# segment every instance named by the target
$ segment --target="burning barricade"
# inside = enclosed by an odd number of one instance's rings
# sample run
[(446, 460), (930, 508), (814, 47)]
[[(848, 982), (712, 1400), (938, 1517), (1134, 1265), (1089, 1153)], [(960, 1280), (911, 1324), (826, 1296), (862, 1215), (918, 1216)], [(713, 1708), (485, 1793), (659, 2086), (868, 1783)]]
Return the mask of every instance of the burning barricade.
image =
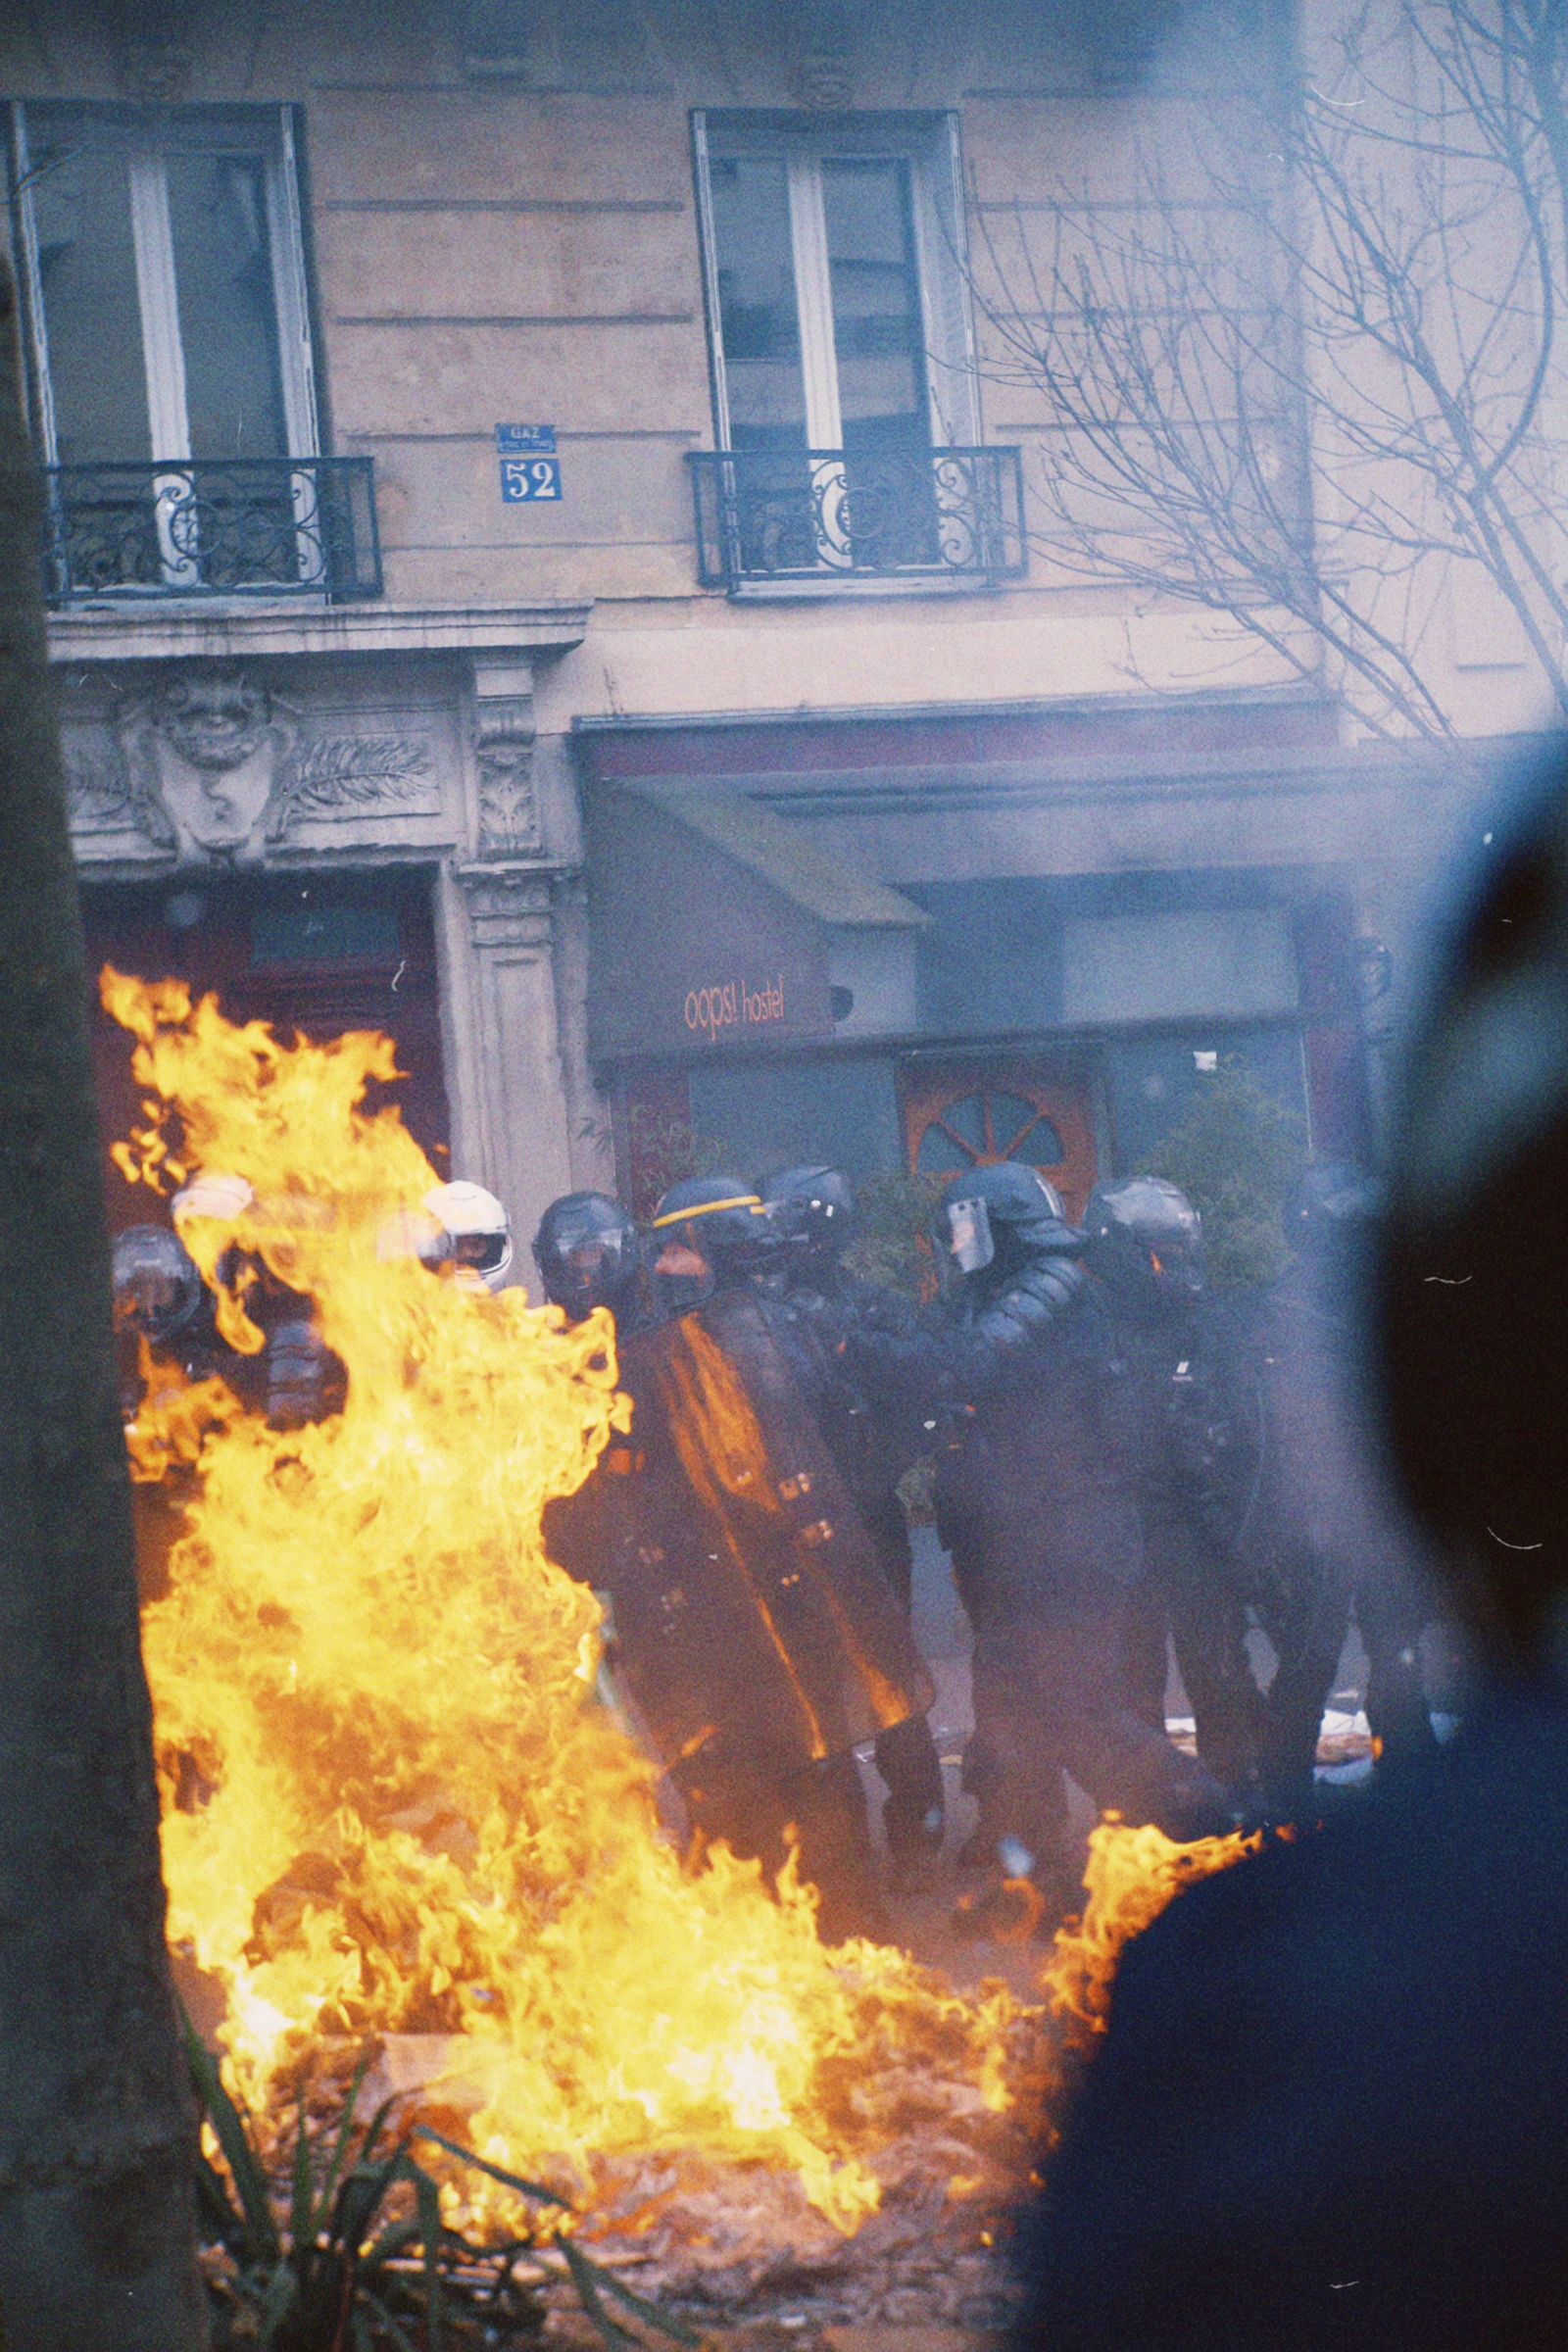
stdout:
[[(526, 2174), (647, 2233), (679, 2208), (689, 2233), (739, 2261), (704, 2196), (744, 2167), (756, 2230), (773, 2244), (852, 2238), (888, 2200), (924, 2211), (1004, 2198), (1040, 2131), (1050, 2061), (1037, 2005), (1000, 1983), (960, 1993), (896, 1947), (820, 1941), (809, 1888), (714, 1845), (690, 1868), (661, 1827), (655, 1767), (600, 1693), (601, 1605), (547, 1556), (540, 1524), (547, 1502), (573, 1494), (631, 1421), (607, 1314), (573, 1327), (523, 1296), (444, 1280), (385, 1239), (437, 1183), (394, 1107), (368, 1099), (396, 1074), (393, 1045), (374, 1035), (288, 1045), (182, 988), (104, 975), (105, 1004), (134, 1036), (145, 1122), (116, 1150), (123, 1174), (165, 1196), (213, 1169), (242, 1180), (220, 1215), (205, 1193), (179, 1223), (230, 1350), (257, 1355), (268, 1290), (306, 1301), (321, 1351), (344, 1372), (328, 1417), (279, 1428), (219, 1382), (148, 1381), (128, 1440), (138, 1477), (185, 1476), (164, 1591), (146, 1609), (173, 1946), (208, 1997), (230, 2075), (259, 2112), (320, 2049), (376, 2047), (379, 2082), (494, 2165)], [(505, 2228), (512, 2193), (484, 2175), (453, 2173), (441, 2191), (448, 2219)], [(1107, 1983), (1118, 1936), (1095, 1931), (1089, 1968)], [(1169, 1890), (1152, 1857), (1139, 1857), (1150, 1916)]]

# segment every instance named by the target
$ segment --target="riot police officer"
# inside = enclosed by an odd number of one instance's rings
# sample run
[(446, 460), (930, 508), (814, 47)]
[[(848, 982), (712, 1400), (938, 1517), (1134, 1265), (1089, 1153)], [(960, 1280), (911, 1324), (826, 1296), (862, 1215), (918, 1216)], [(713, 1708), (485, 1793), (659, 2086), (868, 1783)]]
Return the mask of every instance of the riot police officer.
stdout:
[(112, 1258), (112, 1288), (117, 1331), (126, 1340), (142, 1339), (156, 1352), (182, 1352), (180, 1342), (196, 1325), (205, 1294), (199, 1271), (175, 1233), (167, 1227), (139, 1223), (115, 1238)]
[(681, 1310), (626, 1338), (619, 1350), (619, 1382), (633, 1401), (632, 1423), (577, 1495), (550, 1507), (545, 1537), (554, 1558), (609, 1594), (613, 1609), (615, 1681), (701, 1840), (722, 1840), (776, 1872), (794, 1838), (803, 1877), (818, 1889), (823, 1936), (891, 1933), (879, 1903), (854, 1746), (930, 1703), (930, 1689), (852, 1500), (752, 1282), (776, 1241), (760, 1200), (738, 1179), (716, 1178), (673, 1186), (655, 1210), (656, 1280)]
[(656, 1205), (651, 1225), (654, 1296), (664, 1313), (675, 1316), (703, 1303), (717, 1291), (744, 1283), (762, 1267), (776, 1246), (777, 1234), (756, 1190), (737, 1177), (683, 1178), (668, 1188)]
[[(168, 1227), (141, 1223), (116, 1236), (112, 1259), (112, 1286), (120, 1365), (122, 1412), (128, 1432), (133, 1433), (149, 1390), (158, 1401), (217, 1376), (241, 1402), (256, 1402), (263, 1390), (256, 1363), (228, 1348), (218, 1333), (211, 1299), (195, 1264), (176, 1234)], [(169, 1554), (186, 1531), (186, 1512), (197, 1489), (190, 1463), (161, 1446), (131, 1447), (132, 1499), (141, 1599), (157, 1600), (170, 1589)]]
[(217, 1258), (216, 1275), (220, 1286), (233, 1294), (243, 1288), (244, 1314), (263, 1335), (260, 1350), (248, 1358), (234, 1353), (236, 1369), (223, 1371), (251, 1408), (264, 1411), (271, 1428), (288, 1432), (327, 1418), (342, 1409), (347, 1390), (347, 1368), (321, 1338), (312, 1299), (283, 1280), (245, 1238), (245, 1221), (259, 1210), (255, 1192), (247, 1179), (224, 1172), (203, 1171), (172, 1198), (172, 1209), (176, 1231), (199, 1219), (231, 1229), (234, 1237)]
[(1232, 1791), (1250, 1791), (1256, 1779), (1262, 1701), (1246, 1646), (1247, 1607), (1240, 1581), (1212, 1527), (1209, 1505), (1215, 1465), (1233, 1436), (1206, 1297), (1206, 1270), (1200, 1216), (1183, 1192), (1166, 1179), (1139, 1176), (1097, 1186), (1085, 1212), (1091, 1259), (1104, 1285), (1115, 1327), (1116, 1348), (1129, 1384), (1126, 1429), (1129, 1464), (1141, 1520), (1147, 1573), (1128, 1598), (1128, 1693), (1152, 1727), (1163, 1730), (1168, 1637), (1194, 1712), (1200, 1759)]
[(1228, 1486), (1235, 1553), (1253, 1592), (1253, 1608), (1279, 1658), (1261, 1716), (1261, 1770), (1280, 1806), (1288, 1807), (1309, 1791), (1325, 1706), (1332, 1692), (1352, 1615), (1358, 1613), (1371, 1670), (1366, 1697), (1369, 1720), (1384, 1755), (1395, 1763), (1432, 1750), (1435, 1740), (1421, 1681), (1419, 1635), (1432, 1610), (1403, 1531), (1385, 1502), (1352, 1435), (1352, 1327), (1361, 1262), (1376, 1212), (1375, 1190), (1361, 1172), (1345, 1161), (1326, 1161), (1307, 1168), (1283, 1220), (1294, 1257), (1283, 1279), (1261, 1298), (1237, 1303), (1235, 1370), (1248, 1389), (1234, 1415), (1238, 1429), (1253, 1436), (1238, 1447)]
[(641, 1239), (628, 1211), (607, 1195), (584, 1190), (558, 1198), (545, 1209), (531, 1249), (547, 1300), (562, 1307), (570, 1322), (581, 1322), (596, 1306), (610, 1309), (622, 1336), (647, 1325), (652, 1316)]
[(1222, 1788), (1131, 1707), (1119, 1677), (1125, 1595), (1143, 1571), (1141, 1535), (1126, 1470), (1109, 1324), (1100, 1286), (1085, 1260), (1085, 1235), (1069, 1225), (1055, 1191), (1032, 1167), (1006, 1162), (974, 1170), (953, 1184), (939, 1228), (956, 1280), (952, 1362), (970, 1406), (961, 1441), (940, 1459), (937, 1517), (974, 1631), (974, 1731), (964, 1777), (981, 1809), (973, 1856), (1008, 1879), (1032, 1878), (1050, 1914), (1069, 1907), (1078, 1889), (1069, 1845), (1064, 1769), (1098, 1804), (1186, 1838), (1229, 1825), (1230, 1807)]
[[(825, 1440), (859, 1508), (882, 1568), (906, 1619), (911, 1618), (913, 1564), (908, 1525), (897, 1487), (920, 1442), (904, 1435), (905, 1417), (886, 1410), (849, 1371), (848, 1345), (853, 1328), (864, 1326), (899, 1334), (910, 1331), (916, 1314), (911, 1301), (852, 1273), (843, 1259), (858, 1224), (855, 1189), (843, 1171), (826, 1165), (803, 1165), (782, 1170), (757, 1186), (782, 1245), (769, 1288), (781, 1310), (781, 1333), (806, 1360), (805, 1376)], [(882, 1819), (897, 1885), (917, 1886), (927, 1878), (941, 1845), (946, 1817), (941, 1765), (927, 1716), (916, 1712), (877, 1738), (874, 1758), (888, 1792)]]

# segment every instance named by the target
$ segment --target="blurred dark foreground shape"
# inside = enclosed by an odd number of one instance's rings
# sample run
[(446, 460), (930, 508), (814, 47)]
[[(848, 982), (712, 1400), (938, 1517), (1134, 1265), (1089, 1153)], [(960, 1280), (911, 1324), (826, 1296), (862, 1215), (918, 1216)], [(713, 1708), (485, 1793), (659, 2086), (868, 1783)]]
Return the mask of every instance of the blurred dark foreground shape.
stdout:
[(1181, 1898), (1126, 1955), (1103, 2042), (1027, 2238), (1030, 2295), (1022, 2340), (1050, 2352), (1407, 2347), (1433, 2352), (1568, 2344), (1568, 760), (1560, 744), (1515, 804), (1494, 822), (1439, 959), (1406, 1072), (1373, 1307), (1372, 1371), (1395, 1470), (1476, 1639), (1484, 1679), (1461, 1734), (1448, 1748), (1330, 1828), (1205, 1882)]

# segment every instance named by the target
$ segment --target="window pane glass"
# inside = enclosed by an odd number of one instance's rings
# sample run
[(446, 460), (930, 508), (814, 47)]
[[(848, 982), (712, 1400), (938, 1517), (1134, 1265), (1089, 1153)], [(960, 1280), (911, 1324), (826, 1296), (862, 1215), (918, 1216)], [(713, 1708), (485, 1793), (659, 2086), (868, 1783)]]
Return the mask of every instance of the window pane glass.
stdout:
[(58, 119), (40, 125), (29, 115), (31, 189), (60, 464), (148, 461), (152, 456), (126, 162), (123, 153), (85, 144), (85, 130)]
[(823, 188), (845, 448), (851, 452), (918, 449), (927, 445), (923, 332), (912, 248), (907, 164), (900, 158), (827, 160), (823, 166)]
[(806, 413), (785, 164), (779, 158), (713, 158), (710, 169), (720, 318), (732, 444), (737, 450), (805, 448)]
[(254, 155), (171, 153), (166, 164), (192, 456), (211, 460), (288, 455), (277, 348), (276, 308), (268, 232), (265, 165)]

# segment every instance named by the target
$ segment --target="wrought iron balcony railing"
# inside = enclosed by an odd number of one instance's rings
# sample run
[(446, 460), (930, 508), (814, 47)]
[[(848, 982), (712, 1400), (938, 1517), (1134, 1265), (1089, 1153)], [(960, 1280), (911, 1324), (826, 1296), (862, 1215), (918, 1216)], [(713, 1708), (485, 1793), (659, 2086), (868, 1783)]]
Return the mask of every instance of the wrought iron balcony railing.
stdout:
[(370, 458), (349, 457), (73, 465), (48, 469), (47, 592), (52, 603), (69, 604), (107, 598), (269, 597), (367, 598), (380, 594), (382, 580)]
[(901, 578), (994, 583), (1025, 571), (1020, 450), (996, 446), (865, 453), (838, 451), (741, 451), (689, 453), (695, 487), (700, 573), (703, 585), (735, 589), (748, 583), (794, 582), (827, 585), (840, 578)]

